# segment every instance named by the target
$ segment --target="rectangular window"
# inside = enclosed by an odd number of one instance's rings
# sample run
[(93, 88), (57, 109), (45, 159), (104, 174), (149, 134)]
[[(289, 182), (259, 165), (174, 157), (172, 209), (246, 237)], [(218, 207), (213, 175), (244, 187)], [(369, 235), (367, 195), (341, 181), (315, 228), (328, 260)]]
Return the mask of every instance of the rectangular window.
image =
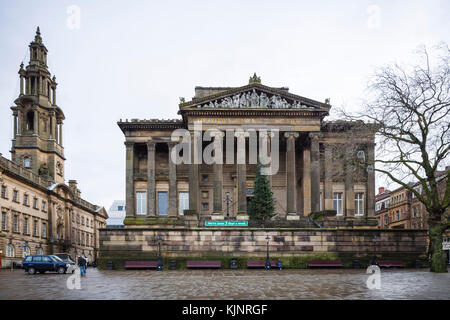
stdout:
[(46, 223), (42, 223), (42, 238), (46, 238)]
[(389, 216), (387, 215), (384, 216), (385, 220), (385, 226), (388, 226), (389, 222)]
[(33, 198), (33, 207), (34, 209), (38, 209), (38, 199), (37, 198)]
[(23, 204), (28, 206), (28, 195), (26, 194), (24, 194), (24, 197)]
[(38, 236), (38, 221), (36, 220), (34, 220), (33, 225), (33, 234), (34, 236)]
[(18, 192), (19, 191), (15, 190), (13, 192), (13, 201), (15, 202), (19, 202), (18, 197)]
[(13, 222), (13, 232), (18, 233), (19, 226), (18, 225), (18, 216), (16, 215), (14, 215)]
[(167, 215), (168, 213), (168, 203), (167, 192), (158, 192), (158, 215)]
[(6, 191), (6, 186), (2, 185), (1, 188), (1, 197), (6, 199), (7, 198)]
[(355, 215), (364, 215), (364, 193), (355, 193)]
[(24, 234), (28, 234), (28, 218), (24, 218), (24, 222), (23, 231)]
[(189, 208), (189, 193), (187, 192), (180, 192), (179, 195), (179, 215), (183, 215), (184, 214), (184, 210), (188, 210)]
[(46, 201), (42, 201), (42, 205), (41, 205), (43, 213), (44, 212), (46, 212)]
[(118, 206), (118, 211), (123, 211), (123, 206)]
[(337, 215), (343, 215), (343, 206), (342, 199), (343, 194), (341, 193), (334, 193), (333, 196), (333, 208), (337, 213)]
[(7, 215), (6, 217), (6, 212), (2, 212), (2, 216), (1, 227), (2, 230), (6, 230), (6, 221)]
[(202, 210), (209, 210), (209, 203), (205, 202), (203, 203), (202, 204)]
[(84, 225), (85, 223), (84, 217), (81, 217), (81, 225)]
[(202, 191), (202, 199), (208, 199), (209, 197), (209, 192), (207, 191)]
[(141, 215), (145, 215), (147, 212), (146, 196), (146, 192), (137, 192), (136, 195), (136, 214)]

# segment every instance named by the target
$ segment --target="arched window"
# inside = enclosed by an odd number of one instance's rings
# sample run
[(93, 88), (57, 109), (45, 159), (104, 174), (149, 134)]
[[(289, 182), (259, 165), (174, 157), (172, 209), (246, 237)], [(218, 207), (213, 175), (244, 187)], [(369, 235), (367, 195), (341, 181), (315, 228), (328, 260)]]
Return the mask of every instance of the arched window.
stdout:
[(62, 167), (60, 162), (58, 162), (56, 168), (56, 173), (60, 175), (62, 175)]
[(27, 130), (34, 130), (34, 111), (29, 111), (26, 116), (27, 124), (26, 126)]
[(11, 257), (9, 258), (15, 257), (15, 253), (14, 246), (10, 244), (9, 243), (6, 247), (6, 257)]
[(31, 168), (31, 158), (29, 157), (25, 157), (23, 161), (25, 169), (26, 168)]
[(30, 255), (30, 248), (27, 246), (26, 245), (23, 249), (23, 258), (24, 258), (29, 255)]

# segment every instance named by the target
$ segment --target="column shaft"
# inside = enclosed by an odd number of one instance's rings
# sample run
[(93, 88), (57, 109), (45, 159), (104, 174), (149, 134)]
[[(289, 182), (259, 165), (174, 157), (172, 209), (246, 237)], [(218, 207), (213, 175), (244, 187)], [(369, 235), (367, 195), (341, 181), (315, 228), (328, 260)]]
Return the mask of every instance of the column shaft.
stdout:
[(311, 141), (311, 209), (314, 213), (320, 211), (320, 166), (319, 137), (319, 133), (310, 133)]
[(169, 216), (176, 216), (177, 214), (177, 181), (176, 164), (172, 161), (171, 156), (172, 151), (176, 145), (175, 141), (168, 143), (169, 151), (168, 157), (169, 167), (169, 211), (168, 209)]
[(235, 135), (237, 138), (237, 174), (238, 208), (238, 214), (247, 214), (247, 196), (246, 173), (246, 143), (245, 136), (246, 136), (244, 132), (236, 132)]
[(329, 143), (324, 145), (325, 151), (325, 156), (324, 154), (325, 160), (325, 173), (324, 190), (325, 210), (332, 210), (333, 208), (333, 203), (332, 180), (333, 169), (332, 162), (332, 147)]
[(308, 216), (311, 212), (311, 179), (310, 156), (310, 150), (309, 148), (305, 146), (303, 150), (303, 173), (302, 180), (303, 202), (303, 214), (304, 216)]
[(350, 217), (354, 216), (355, 212), (354, 199), (354, 181), (353, 177), (354, 171), (353, 173), (352, 155), (349, 151), (345, 155), (345, 177), (344, 181), (345, 187), (345, 216)]
[(290, 132), (286, 132), (285, 137), (287, 138), (286, 161), (286, 176), (287, 188), (286, 192), (287, 198), (287, 214), (296, 214), (296, 179), (295, 156), (295, 138), (299, 136), (299, 133)]
[(147, 152), (148, 150), (147, 159), (147, 216), (156, 216), (156, 210), (155, 197), (156, 193), (155, 191), (156, 187), (155, 174), (155, 142), (151, 141), (147, 141)]
[(126, 148), (126, 216), (129, 217), (135, 216), (135, 207), (134, 184), (134, 143), (130, 142), (125, 142)]
[[(367, 207), (366, 213), (368, 217), (374, 217), (375, 215), (375, 174), (374, 170), (372, 170), (368, 170), (367, 177), (367, 184), (366, 188), (367, 192), (366, 201), (366, 209)], [(375, 153), (374, 149), (376, 145), (372, 143), (368, 145), (368, 165), (372, 165), (372, 169), (374, 169)]]
[(191, 147), (190, 154), (191, 163), (189, 166), (189, 210), (190, 210), (197, 214), (199, 213), (198, 200), (199, 189), (198, 168), (198, 164), (196, 164), (194, 160), (195, 158), (196, 146), (199, 146), (201, 149), (201, 144), (195, 143), (194, 144), (194, 140), (200, 140), (194, 132), (191, 132), (191, 140), (190, 149)]

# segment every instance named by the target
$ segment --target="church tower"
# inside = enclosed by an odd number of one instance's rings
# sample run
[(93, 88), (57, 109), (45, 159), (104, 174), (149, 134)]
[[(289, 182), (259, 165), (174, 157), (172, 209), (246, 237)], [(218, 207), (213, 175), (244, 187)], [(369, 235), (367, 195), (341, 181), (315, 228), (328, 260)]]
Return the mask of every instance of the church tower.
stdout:
[(20, 66), (20, 93), (18, 98), (14, 101), (15, 105), (11, 107), (14, 119), (14, 134), (11, 152), (13, 161), (46, 179), (60, 183), (64, 183), (64, 149), (62, 145), (62, 129), (64, 117), (64, 112), (56, 105), (56, 89), (57, 85), (55, 76), (51, 77), (47, 64), (47, 50), (42, 41), (39, 26), (34, 39), (29, 45), (30, 61), (24, 70), (23, 62)]

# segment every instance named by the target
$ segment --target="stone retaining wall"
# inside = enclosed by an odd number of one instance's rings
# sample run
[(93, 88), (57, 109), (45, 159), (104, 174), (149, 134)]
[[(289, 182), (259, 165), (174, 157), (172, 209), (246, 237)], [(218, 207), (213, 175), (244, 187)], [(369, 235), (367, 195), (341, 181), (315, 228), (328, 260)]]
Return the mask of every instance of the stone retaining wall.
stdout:
[(248, 229), (222, 229), (188, 228), (180, 230), (168, 229), (124, 228), (126, 229), (100, 229), (99, 267), (105, 267), (107, 261), (113, 261), (114, 268), (121, 269), (125, 260), (155, 260), (157, 255), (157, 236), (162, 235), (161, 248), (163, 259), (166, 263), (170, 260), (176, 260), (179, 268), (185, 267), (185, 260), (198, 260), (221, 259), (225, 268), (229, 268), (229, 259), (238, 257), (241, 267), (245, 267), (247, 259), (265, 259), (267, 246), (266, 235), (270, 236), (269, 248), (271, 259), (280, 259), (286, 268), (305, 268), (307, 260), (318, 259), (341, 259), (345, 266), (351, 266), (356, 258), (363, 266), (367, 265), (373, 256), (374, 245), (373, 238), (377, 235), (377, 259), (395, 259), (402, 260), (410, 267), (416, 259), (426, 259), (427, 241), (426, 230), (384, 230), (350, 229), (343, 230), (329, 229)]

